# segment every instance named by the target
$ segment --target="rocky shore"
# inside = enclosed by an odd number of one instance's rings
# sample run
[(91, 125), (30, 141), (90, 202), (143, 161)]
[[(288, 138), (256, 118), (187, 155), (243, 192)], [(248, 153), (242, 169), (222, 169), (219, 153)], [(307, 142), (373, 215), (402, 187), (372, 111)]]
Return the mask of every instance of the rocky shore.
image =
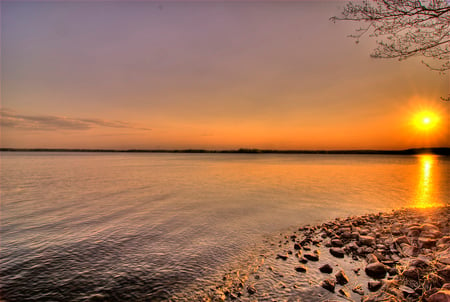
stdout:
[(450, 207), (423, 209), (403, 209), (390, 212), (338, 219), (317, 225), (308, 225), (281, 235), (277, 240), (267, 240), (267, 249), (260, 254), (252, 265), (245, 269), (229, 271), (224, 277), (221, 283), (208, 289), (202, 300), (209, 301), (372, 301), (422, 301), (435, 302), (450, 302)]

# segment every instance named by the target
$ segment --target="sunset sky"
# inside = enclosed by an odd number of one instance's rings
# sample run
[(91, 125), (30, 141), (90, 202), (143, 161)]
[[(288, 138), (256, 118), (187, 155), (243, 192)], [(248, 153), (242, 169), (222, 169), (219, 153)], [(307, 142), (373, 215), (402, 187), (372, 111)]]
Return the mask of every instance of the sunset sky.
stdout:
[[(367, 36), (358, 44), (348, 36), (359, 24), (328, 21), (331, 16), (339, 14), (345, 2), (341, 1), (257, 2), (229, 2), (209, 1), (195, 2), (95, 1), (85, 2), (53, 1), (47, 2), (1, 1), (1, 147), (34, 148), (109, 148), (119, 149), (140, 148), (194, 148), (217, 149), (253, 148), (270, 149), (403, 149), (413, 147), (435, 146), (450, 147), (449, 115), (450, 103), (439, 99), (449, 93), (449, 76), (428, 70), (417, 57), (404, 61), (372, 59), (369, 55), (375, 43)], [(439, 120), (431, 130), (414, 126), (414, 116), (422, 111), (432, 111)]]

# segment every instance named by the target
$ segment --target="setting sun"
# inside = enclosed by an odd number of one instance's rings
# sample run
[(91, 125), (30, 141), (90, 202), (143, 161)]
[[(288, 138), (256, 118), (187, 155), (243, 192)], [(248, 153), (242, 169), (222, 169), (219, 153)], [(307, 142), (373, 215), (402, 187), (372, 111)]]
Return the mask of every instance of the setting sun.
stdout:
[(416, 114), (413, 119), (414, 124), (418, 129), (423, 130), (428, 130), (434, 128), (439, 122), (439, 117), (436, 113), (427, 111), (423, 111)]

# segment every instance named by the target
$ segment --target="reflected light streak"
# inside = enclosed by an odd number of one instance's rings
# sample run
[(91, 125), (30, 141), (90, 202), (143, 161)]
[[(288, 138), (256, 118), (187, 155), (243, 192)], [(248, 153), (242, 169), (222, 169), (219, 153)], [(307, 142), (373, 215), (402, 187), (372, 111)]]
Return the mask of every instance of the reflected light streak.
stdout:
[(433, 179), (432, 170), (434, 161), (434, 157), (430, 155), (422, 155), (419, 157), (420, 165), (420, 180), (417, 189), (417, 193), (415, 201), (412, 207), (417, 208), (426, 208), (443, 206), (444, 205), (440, 202), (432, 199), (434, 188), (433, 183)]

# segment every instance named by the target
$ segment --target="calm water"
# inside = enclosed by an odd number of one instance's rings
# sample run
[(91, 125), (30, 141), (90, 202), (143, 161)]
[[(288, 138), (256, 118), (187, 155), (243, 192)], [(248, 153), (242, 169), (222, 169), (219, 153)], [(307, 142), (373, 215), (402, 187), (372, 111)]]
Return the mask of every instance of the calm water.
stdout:
[(22, 301), (151, 300), (164, 299), (183, 292), (190, 285), (211, 282), (225, 265), (256, 251), (263, 237), (300, 224), (321, 222), (329, 218), (359, 214), (407, 206), (428, 206), (448, 204), (450, 195), (449, 182), (450, 161), (448, 157), (424, 156), (324, 155), (216, 154), (125, 154), (91, 153), (14, 153), (2, 152), (1, 157), (1, 250), (0, 255), (1, 297), (6, 301)]

